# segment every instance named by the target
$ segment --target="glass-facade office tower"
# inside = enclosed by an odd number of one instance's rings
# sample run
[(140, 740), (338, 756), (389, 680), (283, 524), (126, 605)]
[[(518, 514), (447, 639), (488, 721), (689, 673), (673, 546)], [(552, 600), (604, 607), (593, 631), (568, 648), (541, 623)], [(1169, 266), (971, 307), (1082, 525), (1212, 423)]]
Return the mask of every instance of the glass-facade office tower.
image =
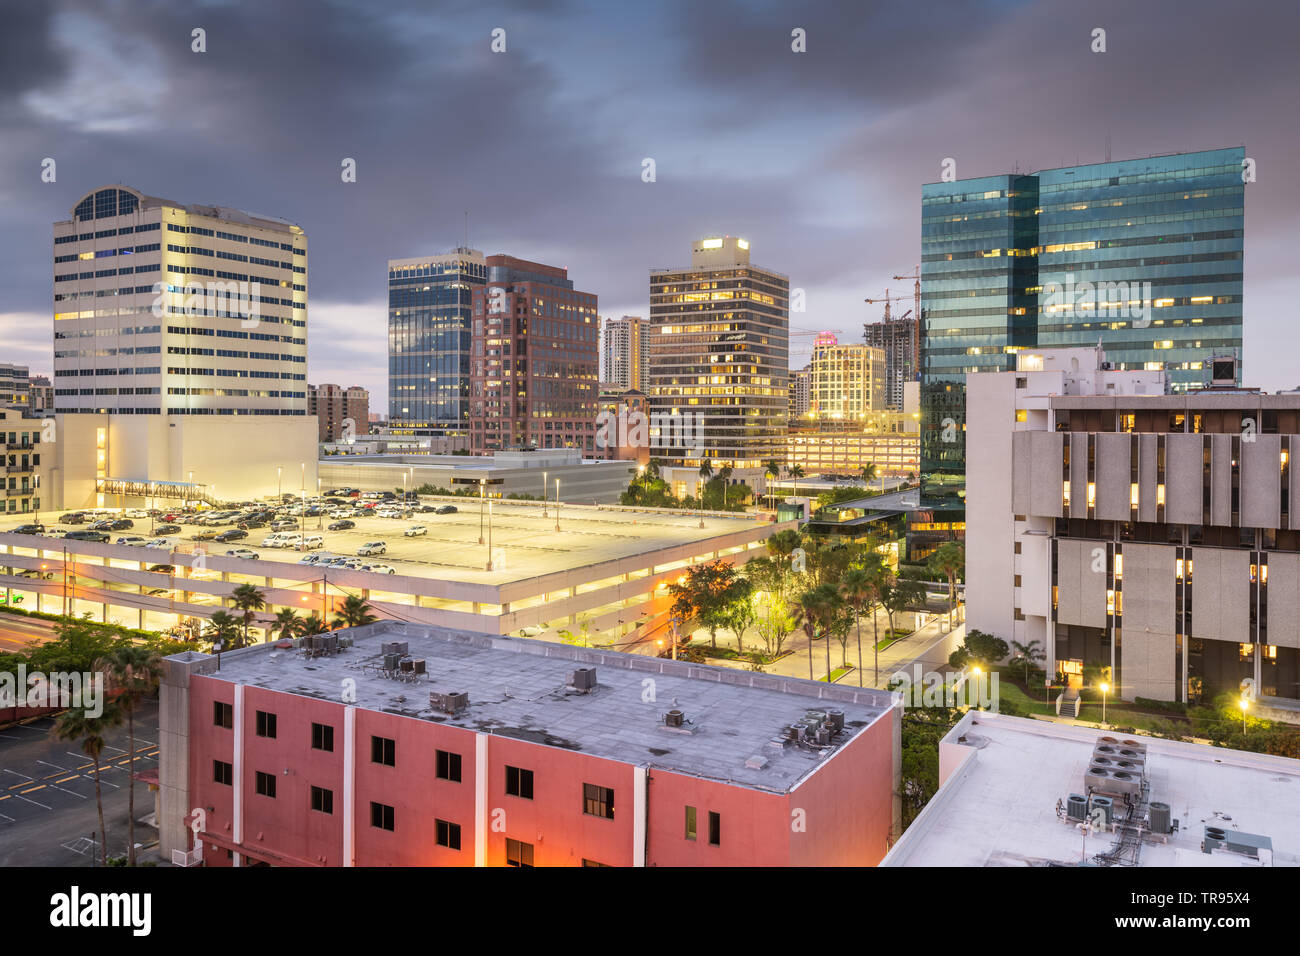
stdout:
[(472, 292), (485, 284), (487, 268), (481, 251), (461, 247), (446, 255), (389, 260), (389, 425), (394, 431), (423, 434), (469, 435), (469, 388)]
[(1174, 390), (1200, 387), (1209, 377), (1203, 363), (1213, 354), (1240, 353), (1242, 341), (1242, 262), (1244, 219), (1243, 148), (1231, 148), (924, 185), (922, 196), (922, 500), (935, 507), (934, 524), (944, 538), (954, 527), (938, 513), (950, 508), (958, 522), (964, 496), (966, 374), (1015, 369), (1015, 353), (1021, 348), (1102, 345), (1115, 369), (1165, 369)]
[[(788, 277), (750, 264), (749, 242), (733, 237), (704, 239), (694, 242), (690, 267), (652, 270), (650, 277), (651, 311), (648, 350), (647, 390), (653, 412), (671, 416), (699, 416), (702, 456), (720, 466), (759, 468), (772, 459), (784, 460), (789, 400), (789, 358)], [(669, 465), (700, 466), (700, 456), (693, 449), (672, 444), (654, 452)]]

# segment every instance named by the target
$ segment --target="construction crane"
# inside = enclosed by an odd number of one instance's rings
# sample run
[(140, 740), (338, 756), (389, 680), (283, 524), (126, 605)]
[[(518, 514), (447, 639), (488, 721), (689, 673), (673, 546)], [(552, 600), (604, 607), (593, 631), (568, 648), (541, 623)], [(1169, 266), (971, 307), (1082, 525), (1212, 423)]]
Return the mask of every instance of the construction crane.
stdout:
[(868, 298), (863, 301), (869, 304), (884, 304), (883, 320), (887, 323), (894, 321), (902, 321), (910, 315), (916, 320), (913, 332), (913, 361), (915, 368), (919, 370), (921, 362), (920, 334), (923, 314), (921, 307), (921, 270), (918, 264), (913, 273), (891, 276), (895, 280), (914, 279), (913, 308), (895, 320), (891, 315), (891, 304), (895, 301), (905, 301), (906, 296), (890, 296), (888, 287), (883, 298)]

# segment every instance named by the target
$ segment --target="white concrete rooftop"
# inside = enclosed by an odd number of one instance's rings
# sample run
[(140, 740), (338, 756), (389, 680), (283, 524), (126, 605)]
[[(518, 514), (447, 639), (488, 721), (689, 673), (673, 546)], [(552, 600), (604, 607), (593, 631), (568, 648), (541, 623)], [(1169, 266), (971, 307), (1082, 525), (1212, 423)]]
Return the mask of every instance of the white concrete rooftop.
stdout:
[[(319, 699), (340, 700), (343, 679), (355, 679), (356, 706), (577, 751), (629, 763), (683, 772), (765, 791), (786, 792), (842, 748), (844, 744), (889, 711), (894, 698), (891, 693), (638, 656), (384, 621), (349, 631), (356, 643), (334, 655), (315, 657), (265, 644), (225, 653), (213, 678)], [(812, 712), (843, 711), (844, 728), (827, 747), (774, 746), (771, 739)], [(408, 641), (410, 657), (425, 659), (428, 674), (415, 681), (396, 680), (381, 673), (382, 643)], [(430, 707), (429, 693), (469, 693), (469, 707), (453, 717)], [(596, 667), (597, 687), (586, 695), (565, 688), (572, 672), (579, 667)], [(687, 722), (682, 729), (666, 727), (663, 715), (671, 709), (683, 710)]]
[[(1083, 836), (1078, 827), (1057, 817), (1057, 801), (1065, 802), (1070, 794), (1085, 794), (1082, 779), (1099, 736), (1131, 737), (1146, 744), (1150, 800), (1169, 804), (1179, 828), (1164, 843), (1147, 836), (1140, 849), (1139, 867), (1256, 865), (1240, 854), (1203, 854), (1201, 844), (1206, 826), (1265, 836), (1272, 841), (1274, 866), (1300, 866), (1300, 760), (1146, 737), (1120, 734), (986, 712), (968, 713), (941, 744), (941, 789), (903, 835), (882, 865), (968, 867), (1078, 865), (1084, 853)], [(1118, 836), (1108, 832), (1087, 837), (1087, 861), (1110, 848)]]

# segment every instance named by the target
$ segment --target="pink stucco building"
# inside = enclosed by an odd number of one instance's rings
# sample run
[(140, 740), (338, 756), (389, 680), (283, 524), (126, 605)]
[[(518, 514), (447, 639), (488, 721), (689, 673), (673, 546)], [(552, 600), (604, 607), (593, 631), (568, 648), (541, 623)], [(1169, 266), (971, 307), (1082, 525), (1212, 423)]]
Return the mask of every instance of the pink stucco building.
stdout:
[(433, 866), (506, 865), (725, 866), (874, 865), (886, 854), (896, 824), (900, 713), (890, 693), (517, 639), (462, 634), (383, 621), (341, 635), (338, 649), (252, 647), (215, 657), (189, 652), (166, 659), (161, 712), (160, 827), (164, 852), (208, 865)]

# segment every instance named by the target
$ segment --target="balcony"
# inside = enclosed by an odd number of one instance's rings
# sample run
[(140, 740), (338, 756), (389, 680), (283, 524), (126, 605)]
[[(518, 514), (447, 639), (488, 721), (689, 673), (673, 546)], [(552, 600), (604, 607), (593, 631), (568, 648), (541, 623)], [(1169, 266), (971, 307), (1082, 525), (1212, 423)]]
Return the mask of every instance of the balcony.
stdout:
[(4, 497), (9, 498), (27, 496), (38, 493), (37, 490), (29, 487), (22, 487), (20, 488), (9, 488), (4, 490)]

